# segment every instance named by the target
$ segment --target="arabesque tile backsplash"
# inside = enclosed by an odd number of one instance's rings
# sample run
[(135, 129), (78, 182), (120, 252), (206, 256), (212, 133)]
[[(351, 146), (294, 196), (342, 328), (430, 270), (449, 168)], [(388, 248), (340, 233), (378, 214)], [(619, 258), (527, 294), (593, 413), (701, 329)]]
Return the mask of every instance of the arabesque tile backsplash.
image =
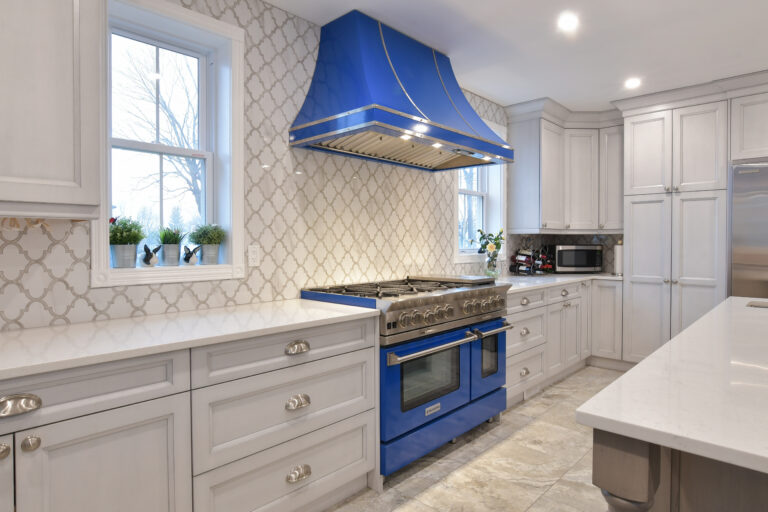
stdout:
[[(395, 278), (412, 273), (480, 273), (479, 265), (455, 265), (453, 258), (454, 186), (455, 172), (431, 173), (287, 147), (287, 131), (306, 94), (313, 71), (319, 37), (319, 27), (259, 0), (180, 0), (183, 6), (240, 26), (246, 30), (246, 189), (246, 245), (257, 242), (262, 248), (261, 266), (249, 268), (246, 279), (189, 283), (90, 289), (89, 223), (50, 220), (47, 227), (27, 227), (20, 231), (0, 230), (0, 330), (5, 330), (215, 307), (297, 297), (301, 286)], [(506, 126), (505, 111), (498, 105), (468, 92), (467, 97), (483, 118)]]

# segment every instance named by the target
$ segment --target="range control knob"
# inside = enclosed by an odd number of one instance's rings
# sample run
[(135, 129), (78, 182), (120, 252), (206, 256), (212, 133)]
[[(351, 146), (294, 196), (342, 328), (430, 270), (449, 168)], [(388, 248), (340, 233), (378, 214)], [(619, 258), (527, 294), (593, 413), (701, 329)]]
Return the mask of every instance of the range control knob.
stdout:
[(483, 300), (481, 304), (481, 310), (482, 312), (486, 312), (490, 310), (491, 308), (491, 301), (489, 300)]
[(493, 300), (493, 304), (494, 308), (500, 308), (504, 307), (505, 303), (505, 299), (501, 295), (497, 295)]
[(435, 312), (430, 310), (426, 312), (425, 317), (425, 321), (427, 324), (431, 324), (435, 322), (436, 318), (436, 314)]
[(454, 307), (450, 305), (446, 305), (445, 308), (446, 316), (449, 318), (453, 317), (455, 313)]
[(406, 313), (402, 313), (399, 317), (398, 322), (402, 328), (410, 325), (412, 322), (412, 316)]
[(437, 308), (436, 307), (435, 313), (436, 319), (439, 320), (444, 320), (447, 316), (447, 308), (446, 306), (442, 306)]
[(424, 314), (418, 310), (414, 310), (412, 314), (413, 321), (413, 325), (420, 324), (424, 321)]
[(475, 314), (480, 312), (481, 310), (481, 303), (479, 300), (475, 300), (472, 304), (472, 310)]
[(465, 301), (462, 309), (464, 314), (471, 314), (473, 311), (473, 305), (472, 301)]

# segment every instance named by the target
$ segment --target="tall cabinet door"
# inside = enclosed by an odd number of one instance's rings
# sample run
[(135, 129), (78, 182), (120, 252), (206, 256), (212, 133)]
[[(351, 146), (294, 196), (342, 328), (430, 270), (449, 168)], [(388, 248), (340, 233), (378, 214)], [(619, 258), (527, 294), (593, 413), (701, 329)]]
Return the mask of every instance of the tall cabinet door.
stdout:
[[(17, 507), (20, 512), (187, 512), (192, 510), (190, 401), (189, 392), (66, 421), (15, 434), (16, 454)], [(27, 439), (40, 443), (32, 450)]]
[(599, 131), (595, 129), (565, 129), (565, 204), (566, 208), (565, 223), (565, 229), (598, 229), (598, 198), (599, 154), (598, 149)]
[(671, 190), (672, 183), (672, 112), (667, 110), (625, 118), (624, 133), (624, 195), (650, 194), (661, 193)]
[(623, 359), (632, 362), (638, 362), (670, 339), (670, 313), (671, 219), (671, 194), (657, 194), (625, 197), (625, 253), (624, 284)]
[(560, 302), (547, 307), (547, 327), (546, 350), (546, 354), (547, 376), (555, 375), (565, 367), (563, 356), (563, 325), (565, 321), (565, 310), (564, 306), (565, 302)]
[(727, 185), (727, 101), (706, 104), (677, 109), (673, 110), (673, 191), (689, 191), (725, 189)]
[(541, 120), (541, 145), (540, 149), (541, 159), (541, 227), (549, 229), (565, 229), (565, 213), (564, 200), (565, 196), (564, 177), (564, 129), (546, 120)]
[(4, 78), (0, 83), (0, 150), (4, 161), (0, 168), (0, 201), (50, 203), (84, 205), (98, 205), (101, 158), (106, 149), (105, 98), (102, 89), (106, 79), (105, 63), (106, 5), (105, 0), (5, 0), (2, 5), (3, 12), (0, 18), (0, 45), (3, 49), (2, 64)]
[(671, 333), (673, 337), (726, 298), (727, 260), (727, 226), (726, 222), (727, 202), (725, 190), (683, 193), (673, 195), (672, 216), (672, 246)]
[(564, 305), (563, 324), (564, 329), (563, 334), (563, 358), (565, 366), (567, 367), (581, 360), (582, 326), (582, 298), (566, 301)]
[(622, 359), (622, 281), (595, 280), (592, 284), (591, 303), (591, 333), (592, 355), (612, 359)]
[(622, 229), (623, 225), (623, 127), (617, 126), (599, 130), (599, 149), (600, 153), (599, 164), (599, 198), (598, 229)]
[(5, 436), (0, 436), (0, 512), (14, 512), (14, 444), (12, 434)]

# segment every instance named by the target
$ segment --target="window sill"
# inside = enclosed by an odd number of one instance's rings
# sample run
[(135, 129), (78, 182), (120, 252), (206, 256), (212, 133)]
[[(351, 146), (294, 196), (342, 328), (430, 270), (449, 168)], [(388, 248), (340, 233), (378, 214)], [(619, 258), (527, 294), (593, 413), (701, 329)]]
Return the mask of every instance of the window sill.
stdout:
[(454, 263), (458, 264), (475, 263), (484, 262), (487, 255), (478, 253), (476, 252), (461, 252), (455, 255)]
[(244, 266), (224, 264), (219, 265), (201, 265), (161, 266), (141, 268), (126, 268), (122, 269), (111, 268), (105, 272), (93, 272), (91, 286), (95, 288), (103, 287), (188, 282), (244, 278)]

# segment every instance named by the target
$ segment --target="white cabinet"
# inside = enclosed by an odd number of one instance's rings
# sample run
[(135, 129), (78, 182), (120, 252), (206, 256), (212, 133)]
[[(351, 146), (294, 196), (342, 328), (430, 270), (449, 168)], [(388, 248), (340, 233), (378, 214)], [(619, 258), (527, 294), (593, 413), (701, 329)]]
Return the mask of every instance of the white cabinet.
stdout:
[(725, 189), (727, 185), (727, 103), (722, 101), (677, 109), (673, 110), (673, 178), (672, 183), (673, 191), (689, 191)]
[(591, 284), (591, 320), (590, 325), (591, 355), (618, 360), (622, 358), (622, 281), (596, 280)]
[(591, 312), (592, 302), (591, 295), (592, 281), (582, 281), (581, 284), (582, 289), (580, 310), (581, 312), (581, 323), (580, 327), (581, 335), (580, 339), (581, 359), (585, 359), (591, 356)]
[(106, 146), (105, 97), (106, 65), (106, 2), (102, 0), (67, 1), (63, 0), (10, 0), (3, 3), (3, 14), (0, 18), (0, 45), (3, 49), (2, 68), (4, 77), (0, 82), (0, 151), (4, 163), (0, 168), (0, 215), (83, 218), (94, 218), (98, 215), (100, 173), (104, 166)]
[(18, 510), (26, 512), (99, 512), (107, 510), (115, 512), (188, 512), (192, 506), (190, 409), (189, 392), (175, 395), (15, 433), (16, 467), (16, 497)]
[(563, 305), (564, 314), (563, 317), (563, 333), (562, 337), (563, 347), (563, 359), (566, 367), (578, 362), (581, 360), (581, 354), (582, 330), (583, 322), (582, 315), (583, 311), (582, 298), (566, 301)]
[(8, 435), (0, 437), (0, 512), (14, 512), (14, 444), (12, 435)]
[(653, 113), (628, 117), (625, 119), (624, 132), (624, 195), (651, 194), (664, 192), (671, 189), (672, 175), (672, 112), (667, 110)]
[(726, 221), (727, 201), (725, 190), (694, 192), (673, 195), (672, 214), (671, 309), (671, 336), (673, 337), (726, 298), (727, 263), (726, 259), (727, 229)]
[(547, 377), (555, 375), (574, 363), (578, 362), (581, 358), (581, 327), (582, 323), (581, 314), (582, 303), (580, 298), (550, 304), (547, 308), (547, 324), (546, 357)]
[(623, 127), (618, 126), (599, 129), (599, 183), (598, 229), (616, 230), (623, 229)]
[(632, 362), (638, 362), (670, 339), (670, 288), (669, 284), (671, 245), (671, 194), (650, 195), (630, 196), (625, 198), (625, 250), (623, 308), (623, 359)]
[(598, 149), (599, 131), (595, 129), (566, 129), (564, 134), (565, 146), (564, 166), (565, 174), (565, 187), (564, 191), (565, 205), (565, 229), (597, 229), (598, 223), (599, 154)]
[(731, 102), (731, 160), (736, 160), (752, 158), (759, 158), (768, 156), (768, 93), (735, 98)]
[(549, 229), (565, 229), (565, 190), (564, 155), (564, 129), (546, 120), (541, 120), (540, 152), (541, 164), (541, 227)]

